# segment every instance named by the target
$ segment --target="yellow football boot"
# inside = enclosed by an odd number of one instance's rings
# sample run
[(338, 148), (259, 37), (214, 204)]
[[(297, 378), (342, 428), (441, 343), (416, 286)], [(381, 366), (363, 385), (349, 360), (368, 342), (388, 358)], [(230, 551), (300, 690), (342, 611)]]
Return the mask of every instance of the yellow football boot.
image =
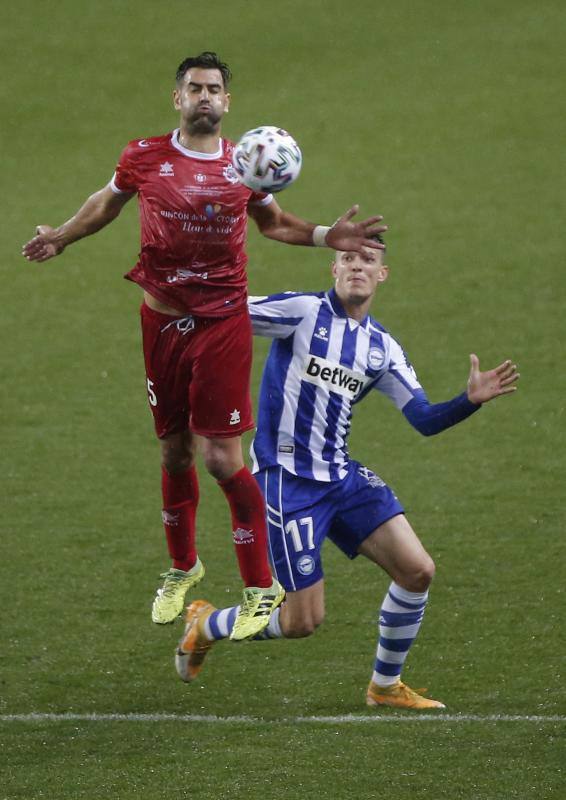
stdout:
[(172, 568), (160, 576), (165, 578), (162, 588), (158, 589), (152, 607), (152, 622), (159, 624), (172, 623), (183, 611), (186, 593), (203, 579), (205, 572), (204, 566), (198, 557), (195, 565), (188, 571)]
[(266, 628), (273, 612), (281, 603), (285, 596), (285, 591), (275, 578), (270, 588), (248, 587), (244, 588), (243, 599), (229, 640), (240, 641), (252, 638)]

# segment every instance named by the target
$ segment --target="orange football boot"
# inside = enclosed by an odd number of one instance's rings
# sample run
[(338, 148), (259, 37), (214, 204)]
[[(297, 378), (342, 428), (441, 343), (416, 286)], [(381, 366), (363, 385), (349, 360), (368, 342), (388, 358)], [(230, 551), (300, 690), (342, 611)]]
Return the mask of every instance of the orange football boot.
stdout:
[(175, 656), (175, 664), (177, 672), (182, 680), (186, 682), (191, 682), (197, 677), (201, 670), (207, 653), (215, 642), (205, 637), (204, 632), (204, 622), (216, 608), (205, 600), (195, 600), (187, 607), (185, 619), (186, 623), (184, 633), (177, 648)]
[(429, 709), (442, 709), (446, 707), (443, 703), (421, 696), (428, 690), (424, 689), (414, 690), (400, 681), (386, 687), (380, 687), (372, 681), (369, 685), (366, 698), (366, 704), (369, 706), (376, 706), (383, 705), (401, 708), (420, 710)]

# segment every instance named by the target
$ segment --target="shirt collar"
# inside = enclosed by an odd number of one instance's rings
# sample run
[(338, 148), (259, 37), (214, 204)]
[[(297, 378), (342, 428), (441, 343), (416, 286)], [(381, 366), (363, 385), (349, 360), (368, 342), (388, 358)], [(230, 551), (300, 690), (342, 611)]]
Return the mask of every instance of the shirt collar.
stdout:
[(193, 151), (183, 146), (179, 140), (179, 129), (175, 129), (172, 134), (171, 138), (171, 142), (174, 147), (185, 156), (195, 159), (202, 160), (216, 160), (222, 157), (223, 153), (223, 141), (220, 137), (218, 150), (214, 153), (205, 153), (197, 151)]

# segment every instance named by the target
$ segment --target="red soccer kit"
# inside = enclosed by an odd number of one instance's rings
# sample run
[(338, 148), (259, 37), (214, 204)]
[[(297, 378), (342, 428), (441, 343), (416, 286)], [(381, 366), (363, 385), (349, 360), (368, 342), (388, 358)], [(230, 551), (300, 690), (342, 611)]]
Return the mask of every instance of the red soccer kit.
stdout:
[(141, 230), (141, 250), (138, 262), (126, 276), (158, 300), (184, 313), (178, 319), (142, 308), (142, 325), (149, 398), (158, 436), (162, 437), (188, 428), (204, 436), (235, 436), (253, 427), (249, 386), (251, 362), (251, 330), (246, 305), (247, 287), (245, 243), (248, 204), (270, 204), (272, 196), (253, 192), (239, 182), (231, 163), (233, 143), (221, 138), (218, 152), (210, 154), (191, 151), (179, 144), (177, 130), (167, 135), (132, 141), (122, 154), (110, 186), (116, 193), (138, 193)]

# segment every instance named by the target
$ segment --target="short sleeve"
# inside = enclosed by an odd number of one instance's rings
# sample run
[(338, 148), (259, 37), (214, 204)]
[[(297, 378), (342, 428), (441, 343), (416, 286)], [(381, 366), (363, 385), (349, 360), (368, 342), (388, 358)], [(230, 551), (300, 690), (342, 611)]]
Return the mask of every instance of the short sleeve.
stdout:
[(114, 192), (118, 194), (127, 193), (134, 193), (138, 191), (137, 171), (135, 165), (133, 157), (134, 143), (130, 143), (124, 150), (121, 155), (114, 174), (110, 182), (110, 186)]
[(400, 410), (415, 397), (425, 394), (413, 368), (401, 346), (393, 338), (389, 337), (389, 358), (387, 367), (378, 378), (374, 384), (375, 388), (390, 398)]
[(265, 206), (270, 204), (274, 199), (272, 194), (270, 193), (252, 192), (252, 193), (248, 201), (248, 205), (254, 205)]
[(248, 307), (254, 334), (271, 338), (285, 338), (291, 335), (309, 312), (314, 302), (319, 302), (317, 296), (289, 292), (267, 296), (248, 296)]

